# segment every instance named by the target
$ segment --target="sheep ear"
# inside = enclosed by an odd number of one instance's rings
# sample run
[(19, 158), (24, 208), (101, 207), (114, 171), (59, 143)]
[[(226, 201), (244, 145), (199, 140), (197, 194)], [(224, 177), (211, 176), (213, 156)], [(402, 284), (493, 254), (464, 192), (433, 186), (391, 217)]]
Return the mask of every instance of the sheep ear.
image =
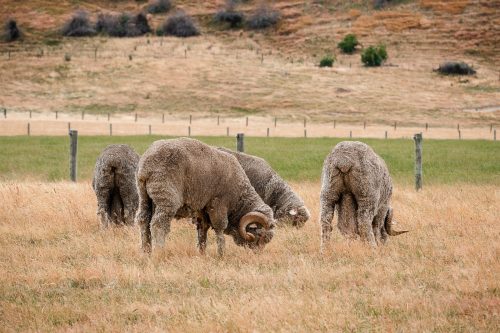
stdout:
[(297, 213), (298, 213), (296, 209), (293, 209), (289, 211), (289, 214), (293, 216), (297, 215)]

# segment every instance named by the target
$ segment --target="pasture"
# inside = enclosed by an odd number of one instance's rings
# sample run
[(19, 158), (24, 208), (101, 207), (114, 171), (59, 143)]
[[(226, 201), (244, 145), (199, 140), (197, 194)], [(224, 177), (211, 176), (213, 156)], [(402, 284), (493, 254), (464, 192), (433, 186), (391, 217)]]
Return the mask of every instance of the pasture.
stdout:
[[(499, 243), (499, 145), (490, 141), (424, 141), (424, 190), (416, 193), (412, 185), (414, 146), (412, 140), (366, 140), (387, 162), (396, 183), (393, 203), (398, 229), (409, 229), (411, 233), (390, 238), (387, 246), (373, 250), (358, 241), (345, 240), (335, 228), (332, 240), (323, 254), (319, 254), (319, 177), (323, 159), (338, 139), (246, 138), (246, 151), (265, 157), (305, 200), (312, 216), (302, 230), (281, 226), (272, 242), (260, 254), (238, 247), (228, 238), (226, 257), (217, 260), (214, 234), (209, 232), (209, 245), (205, 257), (197, 252), (195, 227), (186, 220), (174, 221), (165, 250), (149, 257), (140, 251), (138, 227), (100, 229), (96, 213), (96, 199), (89, 183), (95, 159), (102, 148), (111, 143), (123, 142), (133, 145), (141, 154), (156, 137), (79, 137), (79, 183), (68, 183), (68, 139), (63, 137), (5, 137), (0, 140), (2, 182), (0, 186), (0, 292), (0, 325), (6, 331), (294, 331), (494, 331), (500, 326)], [(204, 137), (203, 142), (234, 148), (234, 138)]]

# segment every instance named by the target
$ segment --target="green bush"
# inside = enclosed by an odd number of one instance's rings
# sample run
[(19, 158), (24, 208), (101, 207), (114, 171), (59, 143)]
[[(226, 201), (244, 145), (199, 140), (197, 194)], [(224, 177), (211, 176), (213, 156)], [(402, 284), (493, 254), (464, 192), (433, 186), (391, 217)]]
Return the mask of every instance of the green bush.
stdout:
[(385, 45), (379, 44), (381, 45), (375, 46), (371, 46), (363, 50), (361, 57), (362, 62), (367, 66), (380, 66), (386, 60), (388, 56)]
[(335, 57), (331, 55), (327, 55), (323, 57), (320, 62), (319, 67), (332, 67), (335, 60)]
[(355, 51), (356, 46), (359, 44), (357, 38), (354, 34), (349, 34), (344, 37), (344, 39), (338, 44), (338, 48), (340, 48), (344, 53), (351, 54)]

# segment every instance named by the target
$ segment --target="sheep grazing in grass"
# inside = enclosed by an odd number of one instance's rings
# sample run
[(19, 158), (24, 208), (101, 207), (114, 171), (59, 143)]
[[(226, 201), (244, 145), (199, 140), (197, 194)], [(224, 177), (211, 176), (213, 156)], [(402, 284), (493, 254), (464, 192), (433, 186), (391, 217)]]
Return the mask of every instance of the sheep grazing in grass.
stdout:
[(223, 256), (225, 246), (224, 233), (232, 236), (236, 244), (256, 249), (260, 249), (273, 238), (275, 224), (271, 208), (265, 204), (256, 192), (238, 161), (231, 155), (193, 139), (180, 138), (168, 140), (160, 140), (153, 143), (140, 159), (137, 174), (137, 184), (139, 196), (139, 203), (136, 221), (140, 226), (141, 231), (142, 247), (145, 252), (150, 252), (153, 244), (156, 248), (164, 247), (166, 237), (170, 230), (170, 223), (173, 218), (199, 218), (198, 229), (198, 246), (201, 253), (205, 251), (208, 228), (213, 228), (216, 234), (218, 255)]
[(320, 199), (321, 210), (320, 217), (322, 247), (329, 240), (332, 230), (332, 221), (336, 205), (339, 215), (339, 228), (342, 233), (349, 236), (359, 236), (373, 246), (386, 242), (388, 235), (394, 236), (408, 231), (393, 231), (391, 200), (392, 190), (392, 181), (385, 163), (369, 146), (361, 142), (347, 141), (337, 144), (324, 161), (322, 176), (322, 185)]
[(224, 148), (217, 148), (220, 150), (226, 152), (235, 156), (245, 172), (255, 190), (267, 205), (273, 209), (274, 217), (279, 223), (292, 225), (298, 227), (302, 227), (309, 218), (310, 214), (303, 201), (264, 159), (243, 153), (237, 152)]
[(132, 225), (137, 208), (138, 198), (135, 176), (139, 159), (139, 155), (130, 146), (122, 144), (108, 145), (97, 159), (94, 171), (92, 186), (97, 197), (98, 209), (97, 213), (100, 217), (102, 227), (106, 228), (109, 224), (120, 225)]

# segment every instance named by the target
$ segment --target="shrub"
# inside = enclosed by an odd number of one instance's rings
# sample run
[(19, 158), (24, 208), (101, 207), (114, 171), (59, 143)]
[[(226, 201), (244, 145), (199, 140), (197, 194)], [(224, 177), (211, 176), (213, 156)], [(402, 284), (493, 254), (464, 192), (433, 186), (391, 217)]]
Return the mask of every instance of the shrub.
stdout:
[(449, 75), (472, 75), (476, 74), (476, 72), (472, 67), (467, 64), (463, 62), (447, 62), (442, 64), (441, 64), (437, 70), (440, 74)]
[(70, 37), (77, 37), (92, 36), (96, 34), (96, 30), (92, 27), (90, 22), (88, 16), (87, 12), (82, 11), (75, 12), (70, 20), (66, 22), (62, 29), (62, 35)]
[(344, 37), (344, 39), (338, 44), (338, 48), (340, 48), (344, 53), (351, 54), (355, 51), (356, 46), (359, 45), (357, 38), (354, 34), (349, 34)]
[(266, 5), (261, 5), (251, 17), (249, 18), (248, 23), (249, 28), (254, 29), (264, 29), (275, 25), (279, 22), (280, 16), (279, 12), (271, 8)]
[(362, 62), (367, 66), (380, 66), (387, 58), (388, 57), (386, 49), (384, 45), (379, 45), (375, 47), (371, 46), (363, 50), (361, 57)]
[(96, 30), (97, 32), (106, 34), (113, 37), (134, 37), (146, 34), (151, 31), (146, 17), (142, 12), (134, 16), (128, 13), (123, 13), (118, 15), (104, 14), (99, 14), (96, 26)]
[(335, 60), (335, 57), (331, 55), (327, 55), (323, 57), (320, 62), (319, 67), (332, 67)]
[(162, 13), (168, 12), (172, 7), (171, 1), (169, 0), (153, 0), (149, 2), (149, 3), (146, 7), (146, 11), (149, 13), (153, 14)]
[(11, 19), (9, 19), (5, 25), (4, 30), (4, 38), (3, 38), (6, 42), (10, 42), (18, 40), (21, 36), (21, 33), (17, 26), (17, 24), (15, 20)]
[(181, 11), (170, 17), (169, 17), (157, 31), (157, 35), (170, 35), (180, 37), (186, 37), (195, 36), (200, 34), (191, 17), (185, 13)]
[(220, 23), (225, 23), (229, 24), (230, 28), (235, 28), (241, 26), (244, 20), (244, 15), (243, 13), (232, 10), (224, 9), (216, 13), (214, 17), (214, 21)]

